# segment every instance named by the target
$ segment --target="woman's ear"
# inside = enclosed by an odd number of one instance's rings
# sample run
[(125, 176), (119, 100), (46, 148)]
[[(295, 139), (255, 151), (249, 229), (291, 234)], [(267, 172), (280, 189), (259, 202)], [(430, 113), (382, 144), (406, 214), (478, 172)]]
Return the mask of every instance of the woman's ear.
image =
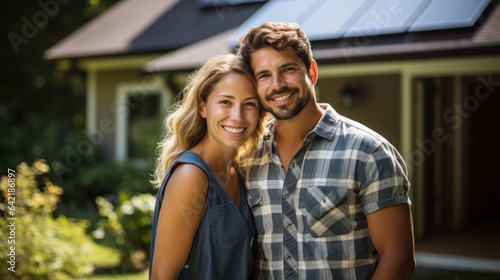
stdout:
[(206, 118), (206, 106), (204, 101), (201, 101), (199, 105), (198, 111), (202, 118)]

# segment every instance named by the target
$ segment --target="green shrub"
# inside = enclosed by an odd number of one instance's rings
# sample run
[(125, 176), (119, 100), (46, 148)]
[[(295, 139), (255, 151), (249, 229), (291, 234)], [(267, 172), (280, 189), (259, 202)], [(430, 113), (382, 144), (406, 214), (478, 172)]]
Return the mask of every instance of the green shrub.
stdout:
[(152, 162), (147, 165), (139, 165), (132, 161), (118, 162), (110, 161), (100, 162), (86, 163), (79, 166), (62, 182), (61, 186), (64, 190), (61, 203), (58, 205), (57, 214), (63, 214), (71, 218), (91, 220), (91, 224), (87, 231), (88, 234), (96, 229), (96, 224), (101, 217), (98, 212), (95, 202), (96, 198), (100, 196), (105, 197), (116, 205), (119, 192), (126, 192), (131, 194), (148, 193), (153, 193), (154, 189), (150, 183), (152, 168)]
[(107, 246), (118, 248), (121, 253), (121, 264), (126, 269), (143, 269), (147, 264), (150, 248), (151, 230), (155, 201), (155, 196), (148, 193), (142, 194), (138, 194), (131, 196), (126, 193), (120, 193), (117, 206), (115, 206), (102, 196), (95, 199), (102, 219), (97, 223), (97, 229), (93, 232), (94, 238), (99, 239)]
[[(49, 180), (39, 177), (49, 172), (49, 166), (42, 160), (37, 160), (30, 166), (25, 163), (18, 164), (17, 171), (9, 170), (8, 176), (2, 176), (0, 184), (0, 216), (0, 234), (2, 242), (8, 242), (9, 246), (1, 246), (0, 262), (13, 268), (0, 270), (0, 279), (65, 279), (78, 278), (92, 273), (93, 267), (89, 261), (96, 252), (96, 245), (89, 236), (84, 234), (89, 222), (82, 221), (76, 222), (62, 216), (54, 218), (52, 214), (56, 208), (63, 190)], [(15, 201), (10, 197), (15, 197)]]
[(106, 161), (95, 162), (90, 164), (86, 163), (77, 167), (68, 179), (63, 182), (64, 193), (63, 198), (68, 198), (74, 203), (84, 204), (89, 202), (93, 204), (96, 197), (101, 196), (116, 195), (120, 192), (137, 193), (153, 193), (153, 188), (150, 182), (153, 165), (153, 160), (148, 165), (140, 166), (130, 161), (120, 162)]

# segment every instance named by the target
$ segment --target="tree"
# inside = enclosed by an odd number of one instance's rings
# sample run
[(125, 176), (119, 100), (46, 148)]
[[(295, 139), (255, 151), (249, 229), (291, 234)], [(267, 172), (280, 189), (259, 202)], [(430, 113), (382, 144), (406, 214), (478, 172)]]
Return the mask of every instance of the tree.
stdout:
[(21, 1), (5, 0), (0, 3), (0, 29), (4, 39), (1, 44), (0, 59), (2, 63), (2, 71), (0, 77), (0, 129), (2, 133), (0, 140), (0, 151), (2, 158), (0, 165), (2, 169), (11, 168), (22, 161), (32, 161), (38, 158), (45, 158), (50, 162), (63, 156), (65, 152), (63, 148), (75, 131), (82, 131), (84, 125), (85, 75), (73, 66), (70, 61), (56, 62), (43, 60), (43, 52), (118, 1), (116, 0), (97, 0), (79, 1), (57, 0)]

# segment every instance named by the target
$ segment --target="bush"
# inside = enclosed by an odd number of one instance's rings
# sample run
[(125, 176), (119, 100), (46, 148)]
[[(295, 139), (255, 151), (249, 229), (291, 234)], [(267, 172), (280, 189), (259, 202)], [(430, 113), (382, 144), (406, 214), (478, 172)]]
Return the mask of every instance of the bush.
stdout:
[(61, 186), (64, 190), (62, 201), (58, 206), (56, 213), (63, 214), (73, 218), (90, 220), (91, 224), (86, 233), (93, 232), (96, 228), (96, 224), (101, 217), (98, 212), (95, 202), (96, 198), (101, 196), (106, 198), (113, 204), (117, 204), (119, 192), (124, 192), (132, 194), (147, 193), (153, 193), (154, 189), (150, 183), (152, 168), (152, 162), (148, 165), (139, 165), (131, 161), (119, 162), (108, 161), (104, 162), (96, 162), (83, 164), (74, 170), (67, 179), (62, 182)]
[(122, 192), (119, 196), (117, 206), (113, 206), (113, 204), (103, 197), (96, 198), (96, 203), (102, 218), (97, 224), (97, 229), (93, 232), (94, 238), (100, 240), (107, 246), (118, 248), (121, 253), (121, 265), (126, 269), (144, 269), (147, 265), (150, 249), (151, 230), (156, 196), (148, 193), (132, 195)]
[(2, 241), (10, 244), (2, 247), (2, 252), (0, 256), (0, 262), (4, 264), (8, 263), (12, 270), (2, 269), (0, 273), (0, 279), (61, 279), (78, 278), (92, 273), (93, 268), (89, 261), (96, 252), (96, 244), (84, 233), (89, 223), (84, 221), (73, 221), (63, 216), (56, 218), (52, 216), (63, 190), (48, 179), (39, 177), (49, 172), (49, 166), (42, 160), (37, 160), (30, 166), (25, 163), (18, 164), (17, 171), (9, 170), (8, 176), (2, 176), (0, 184), (0, 216), (0, 231)]
[(63, 197), (71, 200), (71, 202), (80, 204), (79, 206), (90, 202), (93, 203), (96, 197), (101, 196), (105, 197), (110, 195), (115, 196), (120, 192), (127, 192), (132, 194), (141, 193), (152, 193), (154, 189), (149, 182), (153, 166), (151, 162), (149, 165), (139, 166), (132, 161), (118, 162), (109, 161), (101, 162), (103, 161), (83, 164), (77, 167), (68, 179), (63, 182), (63, 187), (65, 193)]

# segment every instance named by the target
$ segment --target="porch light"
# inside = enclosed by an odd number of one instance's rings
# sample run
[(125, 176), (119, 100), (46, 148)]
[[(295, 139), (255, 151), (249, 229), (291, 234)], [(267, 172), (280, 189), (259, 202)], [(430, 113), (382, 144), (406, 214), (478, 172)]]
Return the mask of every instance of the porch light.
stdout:
[(351, 109), (354, 105), (355, 97), (356, 93), (354, 89), (350, 85), (346, 84), (342, 89), (340, 93), (342, 106), (348, 109)]

